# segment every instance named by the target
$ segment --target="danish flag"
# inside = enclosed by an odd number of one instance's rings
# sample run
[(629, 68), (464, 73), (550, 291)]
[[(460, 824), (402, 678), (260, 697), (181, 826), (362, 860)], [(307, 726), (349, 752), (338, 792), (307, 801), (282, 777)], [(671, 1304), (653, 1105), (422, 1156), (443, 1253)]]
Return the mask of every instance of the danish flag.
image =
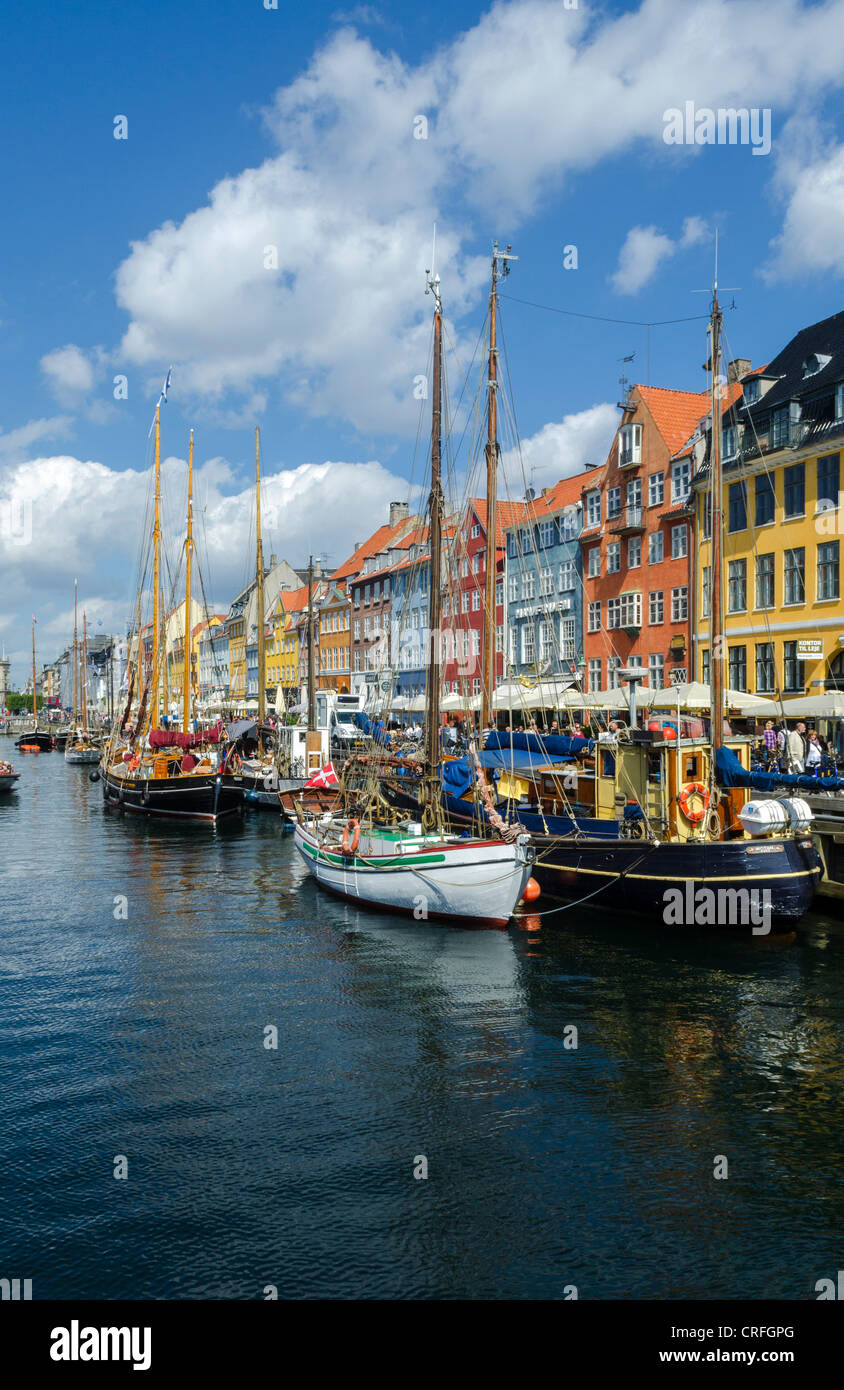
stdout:
[(339, 779), (333, 766), (333, 762), (329, 762), (316, 774), (304, 784), (304, 788), (323, 788), (339, 784)]

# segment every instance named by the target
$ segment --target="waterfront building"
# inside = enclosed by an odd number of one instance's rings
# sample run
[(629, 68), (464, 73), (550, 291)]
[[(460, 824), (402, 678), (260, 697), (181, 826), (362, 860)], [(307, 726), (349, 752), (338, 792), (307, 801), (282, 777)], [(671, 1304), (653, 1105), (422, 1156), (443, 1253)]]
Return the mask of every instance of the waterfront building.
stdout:
[(583, 654), (586, 665), (586, 687), (591, 693), (618, 687), (618, 667), (644, 667), (651, 689), (690, 679), (691, 587), (694, 512), (690, 498), (694, 459), (689, 443), (708, 408), (709, 393), (634, 385), (620, 407), (622, 414), (605, 466), (582, 483)]
[[(580, 473), (543, 489), (539, 495), (526, 502), (505, 527), (505, 562), (504, 581), (506, 612), (505, 636), (506, 674), (510, 679), (556, 677), (571, 681), (583, 677), (583, 594), (580, 537), (582, 522), (584, 473)], [(587, 475), (591, 486), (598, 484), (598, 473), (594, 470)]]
[(215, 613), (205, 622), (199, 635), (197, 645), (197, 692), (200, 706), (225, 702), (228, 697), (228, 637), (225, 613)]
[[(307, 607), (308, 593), (306, 584), (291, 592), (285, 591), (280, 593), (268, 616), (267, 631), (267, 669), (268, 685), (276, 691), (275, 699), (276, 711), (280, 714), (296, 702), (299, 683), (299, 638), (298, 619)], [(277, 698), (281, 691), (281, 701)]]
[(350, 600), (342, 585), (329, 583), (321, 599), (316, 613), (315, 624), (319, 646), (319, 656), (317, 668), (317, 684), (319, 689), (329, 689), (341, 693), (350, 693)]
[[(843, 312), (801, 330), (766, 367), (741, 374), (741, 398), (727, 404), (722, 420), (724, 539), (724, 641), (726, 661), (725, 686), (765, 695), (814, 694), (844, 686), (844, 615), (841, 591), (841, 551), (844, 526), (841, 486), (841, 453), (844, 442), (844, 316)], [(706, 463), (695, 484), (699, 537), (695, 638), (697, 678), (708, 681), (710, 664), (711, 505), (707, 494), (711, 430), (705, 439)]]
[[(465, 696), (480, 696), (482, 684), (482, 650), (484, 615), (487, 504), (485, 498), (469, 498), (458, 523), (453, 527), (448, 548), (447, 576), (443, 588), (442, 624), (443, 644), (443, 687), (445, 694), (453, 693)], [(524, 503), (499, 502), (497, 508), (495, 614), (496, 652), (495, 664), (496, 684), (503, 675), (505, 655), (504, 600), (505, 531), (521, 513)]]
[(428, 540), (420, 537), (408, 547), (406, 558), (401, 558), (391, 571), (392, 593), (391, 649), (395, 674), (394, 694), (408, 699), (424, 694), (426, 686), (429, 645), (430, 554)]

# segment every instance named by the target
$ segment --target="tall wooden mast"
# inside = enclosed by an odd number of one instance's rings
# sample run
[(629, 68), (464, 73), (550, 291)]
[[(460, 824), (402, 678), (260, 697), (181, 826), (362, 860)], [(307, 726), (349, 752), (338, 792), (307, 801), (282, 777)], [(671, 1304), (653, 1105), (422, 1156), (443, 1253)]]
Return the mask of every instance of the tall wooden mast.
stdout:
[(426, 687), (426, 757), (423, 822), (426, 828), (432, 828), (441, 821), (441, 801), (438, 771), (440, 755), (441, 566), (443, 499), (441, 458), (442, 454), (442, 308), (439, 277), (435, 275), (428, 283), (427, 291), (434, 295), (434, 320), (431, 456), (431, 487), (429, 499), (430, 574), (428, 620), (429, 651)]
[(308, 731), (313, 732), (316, 727), (315, 672), (314, 610), (313, 606), (314, 592), (314, 564), (312, 554), (309, 558), (308, 577), (308, 624), (307, 693), (307, 705)]
[(151, 709), (148, 717), (154, 727), (159, 725), (159, 684), (160, 678), (159, 667), (160, 581), (160, 548), (161, 536), (160, 513), (160, 405), (156, 404), (155, 414), (154, 512), (153, 547), (153, 606), (151, 668)]
[(83, 734), (87, 732), (88, 725), (87, 720), (87, 625), (86, 613), (83, 609), (83, 631), (82, 652), (81, 675), (82, 725)]
[(723, 622), (723, 538), (722, 463), (720, 377), (720, 332), (722, 316), (717, 294), (717, 280), (713, 294), (710, 328), (711, 408), (712, 417), (711, 438), (711, 535), (710, 674), (711, 708), (710, 737), (713, 751), (721, 747), (723, 740), (723, 663), (724, 657)]
[(266, 670), (264, 568), (262, 545), (260, 491), (260, 445), (259, 430), (256, 426), (255, 436), (256, 450), (256, 608), (257, 642), (258, 698), (258, 720), (259, 730), (265, 721), (266, 713)]
[(34, 726), (37, 730), (37, 708), (36, 685), (36, 659), (35, 632), (36, 620), (33, 614), (32, 623), (32, 698)]
[(191, 629), (193, 530), (192, 508), (193, 504), (193, 462), (194, 432), (191, 428), (189, 441), (187, 515), (185, 553), (186, 575), (183, 656), (183, 732), (189, 732), (191, 695), (190, 671), (191, 641)]
[(75, 579), (74, 590), (74, 624), (73, 647), (73, 708), (72, 721), (75, 728), (78, 717), (78, 581)]
[(496, 241), (493, 247), (489, 309), (489, 342), (487, 396), (486, 488), (487, 511), (486, 524), (485, 587), (482, 653), (482, 725), (491, 724), (496, 672), (496, 619), (497, 487), (499, 452), (497, 395), (499, 382), (497, 338), (498, 282), (509, 273), (509, 261), (517, 258), (512, 255), (508, 246), (505, 252), (500, 252)]

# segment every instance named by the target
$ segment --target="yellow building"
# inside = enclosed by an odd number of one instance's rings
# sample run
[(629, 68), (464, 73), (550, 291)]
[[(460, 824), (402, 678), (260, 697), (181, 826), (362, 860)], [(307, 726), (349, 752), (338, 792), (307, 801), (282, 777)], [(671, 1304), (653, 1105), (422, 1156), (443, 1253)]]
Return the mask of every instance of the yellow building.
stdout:
[[(844, 611), (841, 599), (841, 537), (844, 532), (839, 451), (844, 443), (844, 313), (802, 330), (766, 368), (742, 375), (743, 394), (723, 415), (723, 648), (725, 684), (761, 695), (816, 694), (844, 684)], [(710, 501), (702, 479), (697, 500), (698, 550), (695, 638), (697, 678), (708, 682), (712, 647), (709, 622), (711, 570)]]
[(267, 684), (272, 688), (282, 687), (287, 705), (293, 702), (298, 691), (299, 645), (298, 641), (297, 618), (307, 606), (307, 585), (291, 592), (286, 591), (279, 594), (267, 623)]

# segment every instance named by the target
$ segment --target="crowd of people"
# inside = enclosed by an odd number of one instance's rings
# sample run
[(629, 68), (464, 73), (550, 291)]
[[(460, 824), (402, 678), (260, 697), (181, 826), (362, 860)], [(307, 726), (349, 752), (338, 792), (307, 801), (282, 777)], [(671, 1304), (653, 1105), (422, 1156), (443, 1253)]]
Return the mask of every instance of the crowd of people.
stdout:
[(831, 772), (836, 770), (835, 748), (816, 729), (808, 729), (805, 723), (799, 722), (790, 730), (784, 721), (777, 724), (772, 720), (767, 720), (762, 736), (754, 744), (754, 760), (766, 770), (797, 774)]

